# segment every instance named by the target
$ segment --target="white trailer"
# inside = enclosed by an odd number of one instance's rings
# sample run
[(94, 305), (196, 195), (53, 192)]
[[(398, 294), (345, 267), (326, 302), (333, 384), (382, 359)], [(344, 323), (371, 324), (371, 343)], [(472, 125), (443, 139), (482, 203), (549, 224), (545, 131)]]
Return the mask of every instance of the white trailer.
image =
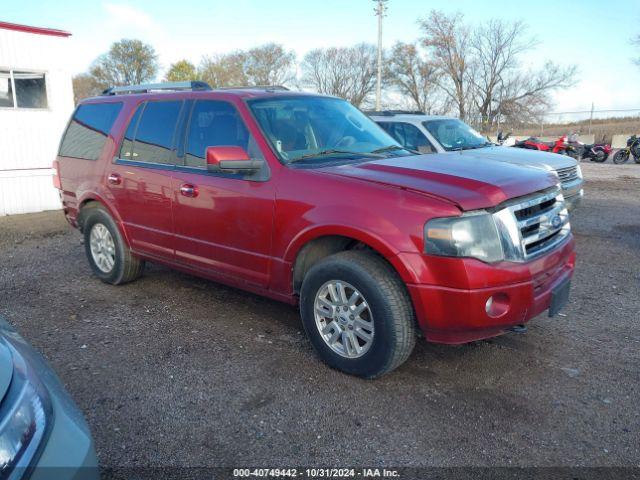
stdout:
[(66, 65), (69, 53), (69, 33), (65, 31), (0, 22), (0, 215), (6, 215), (41, 211), (61, 208), (58, 192), (53, 186), (51, 165), (56, 155), (60, 137), (74, 107), (71, 73)]

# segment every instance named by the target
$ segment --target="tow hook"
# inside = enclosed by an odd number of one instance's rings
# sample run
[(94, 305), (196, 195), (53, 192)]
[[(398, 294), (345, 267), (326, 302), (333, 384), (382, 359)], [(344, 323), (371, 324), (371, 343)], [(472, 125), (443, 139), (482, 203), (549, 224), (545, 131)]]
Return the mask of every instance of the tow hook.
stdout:
[(508, 330), (514, 333), (520, 334), (524, 334), (527, 333), (527, 326), (523, 325), (525, 324), (521, 324), (512, 327)]

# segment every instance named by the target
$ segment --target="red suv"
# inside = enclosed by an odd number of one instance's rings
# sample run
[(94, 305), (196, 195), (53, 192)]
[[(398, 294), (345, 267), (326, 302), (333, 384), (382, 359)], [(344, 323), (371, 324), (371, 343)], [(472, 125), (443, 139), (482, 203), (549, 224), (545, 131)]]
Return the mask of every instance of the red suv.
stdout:
[(575, 259), (573, 238), (557, 176), (543, 171), (488, 160), (476, 165), (466, 159), (416, 154), (401, 147), (377, 125), (345, 100), (275, 88), (212, 90), (206, 84), (193, 82), (115, 88), (79, 104), (63, 137), (55, 166), (66, 219), (84, 233), (87, 258), (96, 277), (113, 285), (129, 282), (142, 275), (145, 260), (158, 263), (299, 306), (307, 337), (326, 363), (347, 373), (372, 378), (396, 368), (409, 357), (420, 329), (428, 341), (456, 344), (502, 334), (547, 310), (553, 316), (566, 303)]

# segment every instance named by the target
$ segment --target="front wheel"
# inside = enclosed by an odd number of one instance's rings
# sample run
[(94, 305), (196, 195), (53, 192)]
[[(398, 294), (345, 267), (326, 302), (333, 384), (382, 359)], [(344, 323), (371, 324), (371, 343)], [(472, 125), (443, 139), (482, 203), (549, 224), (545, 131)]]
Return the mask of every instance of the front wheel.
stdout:
[(416, 336), (415, 318), (410, 298), (403, 283), (391, 266), (374, 253), (359, 251), (345, 251), (325, 258), (312, 267), (305, 277), (301, 288), (300, 309), (304, 328), (312, 344), (319, 355), (328, 365), (346, 373), (366, 378), (375, 378), (393, 370), (405, 362), (414, 348)]
[(629, 157), (629, 151), (622, 149), (623, 150), (618, 150), (615, 154), (613, 158), (613, 163), (616, 164), (622, 164), (628, 161)]

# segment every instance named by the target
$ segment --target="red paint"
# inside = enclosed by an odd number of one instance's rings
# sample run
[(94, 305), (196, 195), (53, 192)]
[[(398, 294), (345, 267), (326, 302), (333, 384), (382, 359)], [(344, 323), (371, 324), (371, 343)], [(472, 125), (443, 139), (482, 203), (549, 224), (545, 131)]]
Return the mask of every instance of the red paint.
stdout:
[(206, 150), (206, 160), (208, 165), (213, 166), (219, 166), (221, 161), (231, 160), (248, 161), (250, 160), (248, 154), (243, 148), (235, 146), (221, 146), (217, 147), (208, 147)]
[[(383, 159), (353, 165), (307, 169), (281, 165), (244, 102), (255, 96), (303, 95), (297, 92), (209, 91), (116, 96), (91, 98), (83, 103), (120, 102), (125, 103), (97, 162), (59, 156), (58, 160), (65, 214), (73, 226), (85, 201), (100, 201), (110, 211), (133, 252), (140, 257), (168, 265), (174, 268), (293, 304), (298, 301), (293, 284), (293, 270), (299, 250), (310, 241), (329, 234), (349, 237), (371, 247), (390, 263), (407, 286), (420, 324), (428, 340), (447, 343), (459, 343), (499, 334), (512, 325), (523, 323), (549, 308), (551, 288), (573, 272), (575, 258), (573, 241), (528, 263), (503, 262), (492, 266), (476, 260), (427, 256), (423, 254), (423, 226), (430, 218), (460, 215), (461, 211), (492, 207), (508, 199), (551, 187), (557, 181), (553, 175), (503, 163), (476, 164), (447, 155), (446, 161), (439, 154)], [(127, 124), (139, 102), (154, 99), (212, 99), (226, 101), (235, 106), (262, 153), (270, 171), (266, 181), (251, 181), (235, 176), (183, 168), (170, 169), (148, 168), (115, 162)], [(218, 147), (207, 152), (207, 163), (244, 158), (232, 147)], [(486, 314), (485, 307), (487, 297), (497, 293), (499, 313)], [(108, 177), (115, 174), (123, 180), (118, 184), (109, 184)], [(184, 187), (193, 188), (194, 195), (185, 195)]]
[(0, 22), (0, 29), (16, 31), (44, 35), (62, 37), (68, 37), (72, 35), (71, 33), (66, 31), (55, 29), (23, 25), (5, 22)]

